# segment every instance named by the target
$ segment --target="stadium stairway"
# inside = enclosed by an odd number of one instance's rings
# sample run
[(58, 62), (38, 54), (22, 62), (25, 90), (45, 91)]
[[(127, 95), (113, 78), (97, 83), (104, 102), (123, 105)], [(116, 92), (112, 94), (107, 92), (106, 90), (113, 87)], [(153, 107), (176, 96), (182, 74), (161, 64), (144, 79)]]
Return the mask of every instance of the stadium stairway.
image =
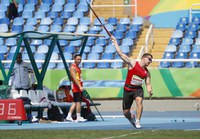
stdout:
[[(109, 7), (102, 7), (104, 8), (100, 7), (101, 8), (97, 7), (93, 7), (93, 8), (97, 15), (99, 15), (99, 17), (104, 17), (102, 18), (109, 19), (107, 18), (112, 17), (113, 12), (113, 8), (115, 10), (114, 17), (117, 17), (118, 19), (122, 18), (129, 17), (128, 15), (124, 14), (124, 12), (125, 8), (123, 7), (113, 7), (115, 8)], [(113, 1), (111, 0), (107, 1), (103, 0), (104, 1), (100, 0), (94, 0), (93, 3), (93, 5), (113, 5)], [(122, 5), (124, 4), (124, 0), (114, 0), (114, 4), (117, 5)], [(94, 20), (95, 17), (94, 14), (92, 15)]]
[[(154, 57), (154, 59), (162, 59), (162, 57), (167, 45), (168, 45), (171, 35), (172, 37), (172, 32), (175, 30), (172, 28), (154, 28), (154, 44), (152, 48), (148, 48), (148, 52), (150, 52)], [(145, 46), (145, 38), (148, 31), (148, 28), (143, 28), (143, 29), (136, 43), (136, 46), (132, 53), (132, 56), (134, 59), (137, 58), (137, 57), (142, 46)], [(153, 67), (157, 67), (159, 66), (159, 62), (153, 62), (150, 67), (155, 68)]]

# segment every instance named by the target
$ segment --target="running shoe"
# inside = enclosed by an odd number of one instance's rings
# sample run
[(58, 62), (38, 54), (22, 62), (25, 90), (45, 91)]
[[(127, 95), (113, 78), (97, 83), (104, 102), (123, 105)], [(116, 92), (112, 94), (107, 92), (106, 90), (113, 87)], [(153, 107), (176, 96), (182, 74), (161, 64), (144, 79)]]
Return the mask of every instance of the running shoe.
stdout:
[(70, 121), (73, 122), (74, 121), (72, 117), (68, 117), (67, 116), (66, 121)]
[(141, 128), (140, 121), (138, 120), (136, 120), (135, 125), (136, 128), (139, 129)]
[(77, 122), (86, 122), (88, 120), (83, 118), (83, 117), (76, 117), (78, 118), (74, 121)]

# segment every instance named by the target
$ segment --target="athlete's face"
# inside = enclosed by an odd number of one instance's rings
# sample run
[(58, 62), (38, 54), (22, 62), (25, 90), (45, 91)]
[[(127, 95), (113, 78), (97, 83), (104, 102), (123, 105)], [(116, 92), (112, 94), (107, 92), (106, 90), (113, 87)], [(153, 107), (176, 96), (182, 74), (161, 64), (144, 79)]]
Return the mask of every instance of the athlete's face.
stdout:
[(152, 62), (152, 57), (150, 56), (146, 56), (148, 57), (144, 57), (143, 60), (145, 65), (147, 66), (151, 64)]
[(16, 59), (18, 64), (20, 64), (22, 61), (22, 56), (20, 52), (19, 54), (18, 54)]
[(76, 56), (75, 61), (76, 65), (79, 65), (81, 62), (81, 56)]

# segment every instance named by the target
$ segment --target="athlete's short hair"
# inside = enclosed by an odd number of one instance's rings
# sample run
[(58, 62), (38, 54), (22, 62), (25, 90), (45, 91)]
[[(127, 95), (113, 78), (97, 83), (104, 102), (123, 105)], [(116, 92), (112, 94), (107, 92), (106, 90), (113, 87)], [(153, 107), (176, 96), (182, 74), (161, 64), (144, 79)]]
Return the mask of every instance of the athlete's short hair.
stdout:
[(150, 56), (153, 60), (153, 58), (152, 54), (148, 53), (144, 53), (142, 57), (143, 58)]
[(74, 59), (78, 56), (82, 57), (80, 56), (82, 55), (78, 53), (74, 55)]

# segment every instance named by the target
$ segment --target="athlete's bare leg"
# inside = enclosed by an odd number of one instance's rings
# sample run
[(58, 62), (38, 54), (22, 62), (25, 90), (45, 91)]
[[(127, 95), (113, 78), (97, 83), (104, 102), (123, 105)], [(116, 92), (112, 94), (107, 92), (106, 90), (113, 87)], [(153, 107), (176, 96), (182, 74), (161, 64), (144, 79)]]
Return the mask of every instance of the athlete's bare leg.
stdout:
[(135, 102), (136, 100), (136, 119), (140, 120), (142, 115), (143, 109), (143, 105), (142, 101), (143, 103), (143, 98), (139, 97), (136, 97)]

